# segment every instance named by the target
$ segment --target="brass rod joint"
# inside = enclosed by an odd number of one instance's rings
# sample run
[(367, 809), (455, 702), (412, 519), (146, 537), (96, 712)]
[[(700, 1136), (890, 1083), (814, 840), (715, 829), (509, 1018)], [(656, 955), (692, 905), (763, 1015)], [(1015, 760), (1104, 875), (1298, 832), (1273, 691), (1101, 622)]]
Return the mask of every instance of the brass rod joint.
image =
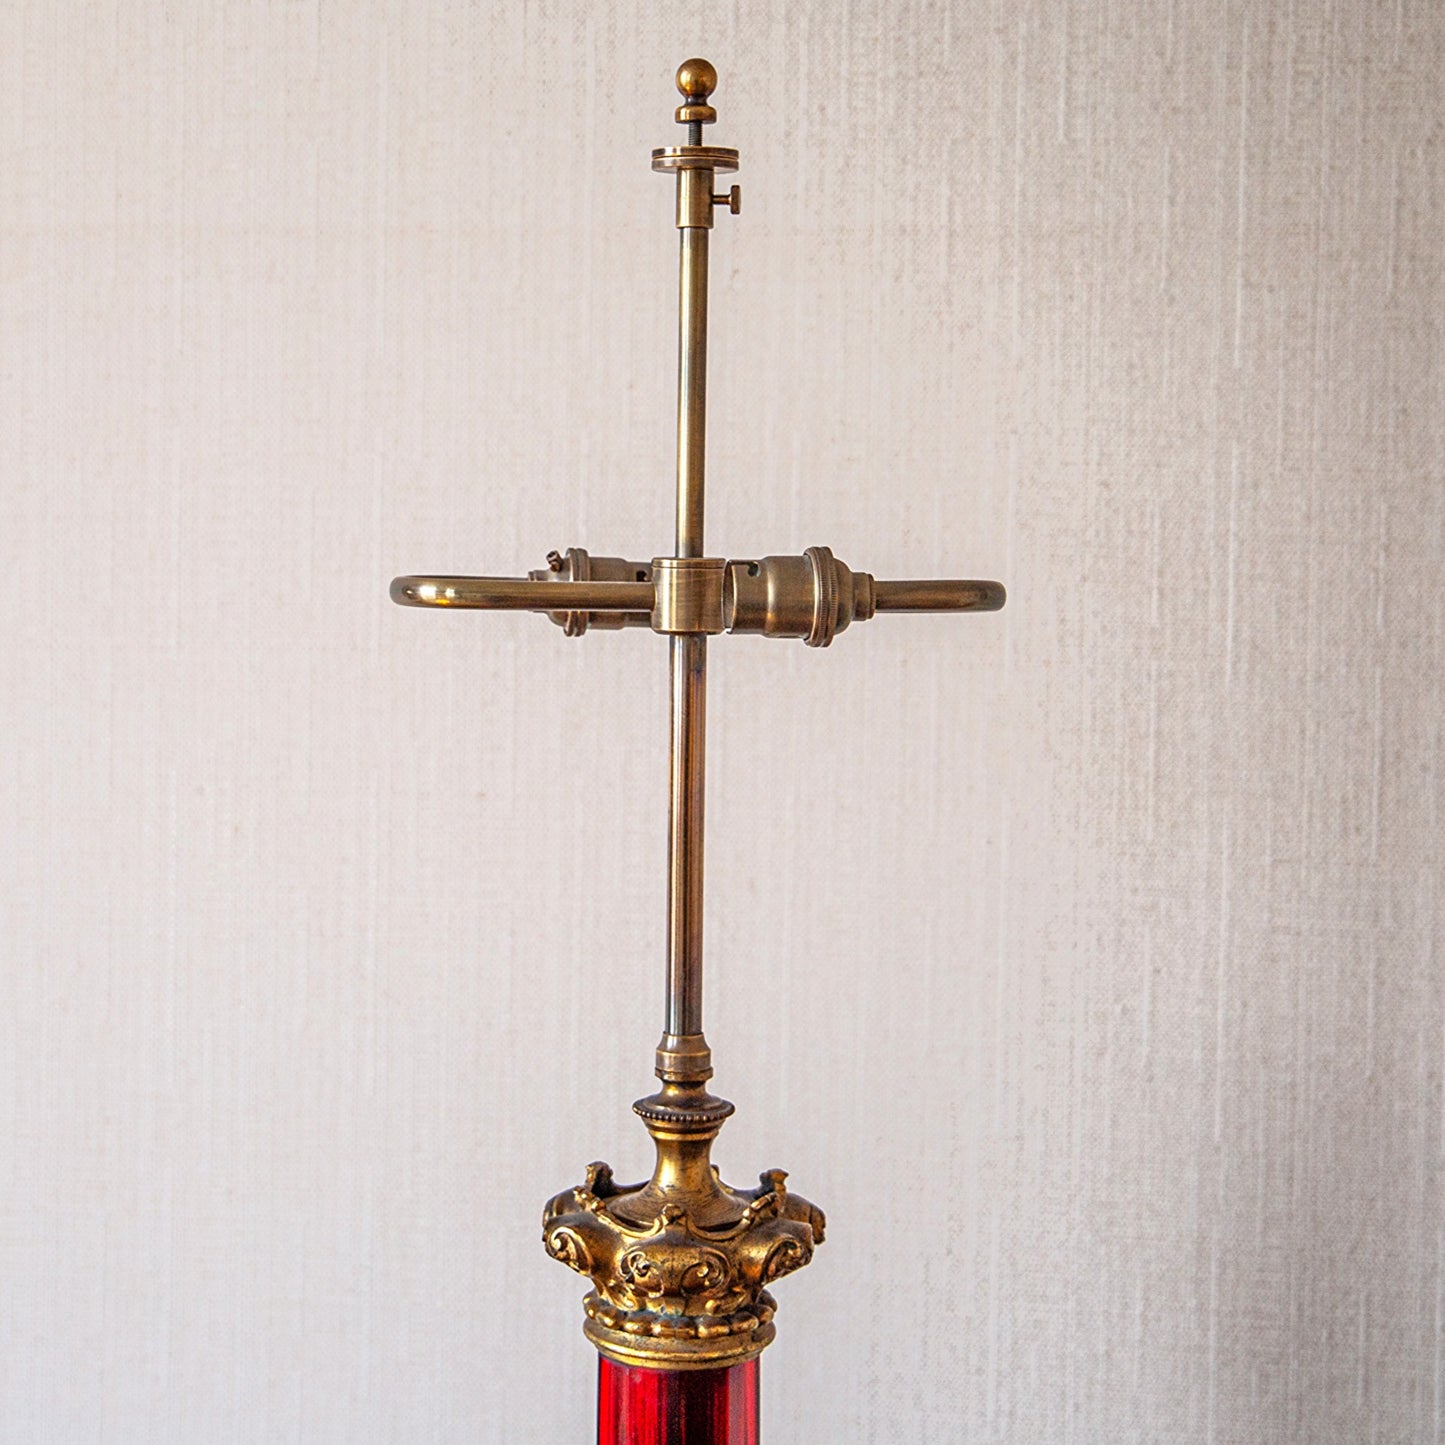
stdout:
[(655, 598), (651, 624), (654, 631), (664, 634), (694, 633), (715, 634), (725, 631), (724, 610), (724, 575), (727, 564), (722, 558), (680, 557), (653, 558), (652, 569), (655, 579)]

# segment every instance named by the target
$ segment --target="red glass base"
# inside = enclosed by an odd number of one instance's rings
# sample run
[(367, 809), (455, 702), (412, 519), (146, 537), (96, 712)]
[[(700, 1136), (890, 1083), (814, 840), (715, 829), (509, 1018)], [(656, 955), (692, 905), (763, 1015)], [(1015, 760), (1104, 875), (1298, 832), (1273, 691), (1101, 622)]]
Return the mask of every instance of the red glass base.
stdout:
[(758, 1359), (720, 1369), (672, 1371), (625, 1367), (599, 1356), (598, 1407), (598, 1445), (758, 1445)]

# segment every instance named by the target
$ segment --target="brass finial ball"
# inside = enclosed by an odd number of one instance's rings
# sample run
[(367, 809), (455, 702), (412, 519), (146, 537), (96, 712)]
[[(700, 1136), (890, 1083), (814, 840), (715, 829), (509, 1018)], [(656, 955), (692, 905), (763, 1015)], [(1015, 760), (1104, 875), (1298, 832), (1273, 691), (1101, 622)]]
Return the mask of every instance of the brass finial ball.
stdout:
[(705, 59), (693, 58), (683, 62), (676, 72), (676, 87), (683, 97), (690, 102), (705, 102), (717, 87), (718, 79), (716, 68)]

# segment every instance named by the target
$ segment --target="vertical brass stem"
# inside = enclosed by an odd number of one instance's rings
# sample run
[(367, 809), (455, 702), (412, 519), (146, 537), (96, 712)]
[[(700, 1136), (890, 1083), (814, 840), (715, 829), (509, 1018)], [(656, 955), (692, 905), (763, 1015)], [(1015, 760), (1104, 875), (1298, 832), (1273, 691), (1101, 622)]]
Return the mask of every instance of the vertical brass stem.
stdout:
[[(671, 638), (671, 736), (668, 968), (665, 1033), (670, 1041), (696, 1040), (684, 1050), (695, 1058), (694, 1076), (704, 1078), (711, 1072), (701, 1039), (706, 693), (706, 638), (699, 634)], [(684, 226), (680, 232), (676, 554), (683, 558), (703, 555), (708, 256), (708, 230), (699, 226)], [(679, 175), (678, 185), (697, 184), (697, 172), (691, 177)], [(678, 1059), (671, 1062), (676, 1077)]]
[[(689, 557), (702, 556), (704, 520), (705, 422), (707, 353), (707, 308), (709, 233), (705, 228), (689, 226), (681, 229), (679, 304), (678, 447), (676, 556)], [(703, 186), (710, 191), (712, 172), (700, 172)], [(679, 177), (678, 186), (691, 183), (685, 175)]]
[(702, 969), (703, 855), (706, 701), (706, 637), (685, 634), (670, 639), (672, 736), (671, 749), (669, 880), (669, 934), (666, 1032), (676, 1038), (702, 1034)]

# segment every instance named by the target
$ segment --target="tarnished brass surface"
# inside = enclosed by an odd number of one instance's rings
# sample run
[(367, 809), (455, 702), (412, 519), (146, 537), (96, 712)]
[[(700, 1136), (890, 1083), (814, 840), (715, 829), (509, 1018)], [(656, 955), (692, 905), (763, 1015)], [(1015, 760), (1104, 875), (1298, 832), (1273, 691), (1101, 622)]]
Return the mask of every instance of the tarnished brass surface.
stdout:
[(671, 708), (666, 986), (663, 1034), (654, 1054), (660, 1091), (633, 1105), (654, 1141), (657, 1162), (647, 1183), (620, 1188), (605, 1164), (592, 1165), (583, 1184), (553, 1197), (544, 1210), (544, 1243), (551, 1254), (591, 1278), (584, 1331), (602, 1353), (621, 1363), (667, 1369), (711, 1368), (751, 1358), (774, 1337), (771, 1282), (808, 1262), (825, 1229), (821, 1211), (784, 1188), (782, 1170), (768, 1171), (757, 1189), (732, 1190), (711, 1164), (711, 1146), (733, 1105), (706, 1091), (714, 1067), (702, 1024), (703, 863), (707, 640), (725, 630), (826, 646), (850, 625), (886, 611), (990, 611), (1004, 605), (1004, 588), (993, 581), (879, 581), (842, 563), (825, 547), (731, 562), (703, 557), (709, 241), (716, 208), (740, 212), (741, 189), (713, 193), (714, 174), (738, 169), (738, 151), (701, 144), (702, 126), (717, 119), (708, 101), (718, 82), (710, 63), (695, 58), (679, 68), (677, 121), (687, 126), (687, 144), (652, 151), (652, 169), (675, 174), (680, 251), (675, 555), (638, 562), (570, 548), (524, 578), (411, 576), (394, 579), (390, 595), (405, 606), (543, 611), (571, 637), (595, 629), (646, 626), (669, 637)]
[(663, 634), (686, 633), (715, 634), (725, 630), (723, 606), (724, 577), (727, 564), (722, 558), (678, 557), (653, 558), (651, 569), (654, 577), (654, 605), (651, 623), (653, 630)]

